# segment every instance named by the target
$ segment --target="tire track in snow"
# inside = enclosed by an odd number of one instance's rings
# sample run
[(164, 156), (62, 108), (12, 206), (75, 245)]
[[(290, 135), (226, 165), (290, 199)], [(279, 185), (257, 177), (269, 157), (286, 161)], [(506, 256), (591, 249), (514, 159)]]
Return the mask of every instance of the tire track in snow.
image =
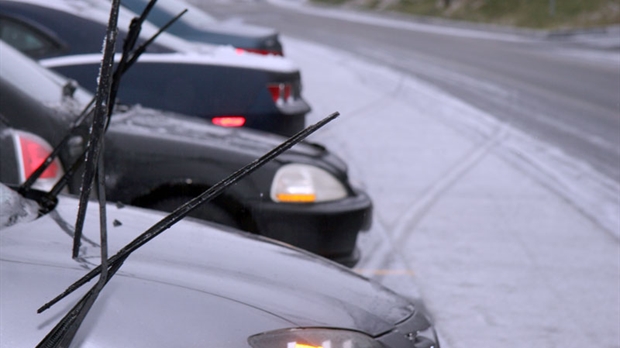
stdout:
[[(376, 270), (382, 270), (388, 268), (396, 255), (400, 259), (407, 269), (411, 270), (410, 266), (400, 247), (401, 245), (405, 245), (417, 225), (435, 203), (440, 199), (443, 194), (468, 172), (472, 169), (506, 138), (508, 134), (508, 127), (500, 125), (493, 135), (466, 155), (464, 158), (453, 166), (451, 170), (441, 177), (427, 189), (425, 193), (415, 201), (413, 205), (402, 214), (395, 224), (394, 232), (391, 234), (383, 229), (384, 238), (381, 240), (390, 245), (382, 246), (382, 250), (387, 247), (394, 252), (374, 252), (369, 259), (366, 259), (364, 263), (359, 265), (361, 269)], [(374, 278), (382, 282), (384, 275), (378, 275)]]

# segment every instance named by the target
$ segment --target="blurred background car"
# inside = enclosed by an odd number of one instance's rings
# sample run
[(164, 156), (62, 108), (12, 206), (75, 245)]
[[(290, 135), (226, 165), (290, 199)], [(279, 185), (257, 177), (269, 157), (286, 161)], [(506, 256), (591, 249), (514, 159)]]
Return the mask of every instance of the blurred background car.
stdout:
[[(125, 104), (135, 104), (177, 112), (206, 119), (219, 126), (252, 128), (284, 135), (292, 135), (305, 127), (305, 117), (311, 108), (301, 95), (301, 76), (297, 67), (285, 58), (240, 52), (231, 47), (216, 46), (193, 43), (163, 32), (157, 39), (150, 51), (164, 54), (144, 54), (139, 61), (126, 75), (118, 97)], [(107, 2), (97, 2), (57, 0), (46, 2), (35, 0), (23, 2), (2, 0), (0, 4), (0, 38), (17, 49), (66, 76), (76, 80), (86, 88), (94, 92), (101, 51), (101, 39), (104, 35), (108, 16)], [(122, 41), (131, 20), (136, 15), (126, 9), (119, 18), (120, 37), (118, 43)], [(158, 29), (146, 22), (141, 32), (141, 41), (145, 41)]]
[[(243, 60), (236, 64), (232, 63), (240, 58), (235, 54), (207, 58), (202, 56), (178, 54), (143, 54), (140, 59), (123, 77), (122, 87), (118, 94), (118, 100), (122, 103), (130, 105), (137, 104), (152, 108), (172, 111), (205, 119), (216, 125), (234, 128), (240, 127), (256, 129), (287, 136), (293, 135), (305, 127), (305, 114), (311, 109), (301, 95), (301, 79), (299, 71), (293, 67), (286, 69), (272, 67), (268, 64), (247, 64)], [(42, 65), (76, 81), (85, 88), (94, 93), (97, 81), (91, 77), (97, 75), (101, 58), (100, 54), (69, 56), (39, 60)]]
[[(186, 9), (189, 11), (170, 27), (167, 32), (187, 40), (222, 45), (230, 45), (242, 50), (265, 55), (271, 54), (276, 55), (283, 55), (283, 48), (278, 36), (278, 32), (274, 29), (247, 24), (235, 20), (219, 21), (201, 9), (189, 3), (179, 0), (158, 0), (147, 18), (150, 23), (161, 28), (174, 17)], [(122, 0), (121, 5), (135, 13), (141, 13), (148, 4), (148, 0)]]
[[(359, 259), (356, 242), (359, 231), (370, 228), (372, 203), (367, 194), (349, 184), (346, 164), (322, 146), (309, 142), (298, 145), (228, 190), (211, 204), (204, 205), (192, 216), (232, 226), (283, 241), (351, 266)], [(171, 211), (218, 182), (235, 169), (250, 162), (285, 139), (279, 136), (247, 130), (216, 127), (198, 119), (139, 107), (120, 107), (113, 116), (106, 137), (105, 163), (109, 177), (106, 182), (106, 195), (112, 201), (166, 211)], [(93, 99), (91, 95), (68, 80), (46, 69), (0, 41), (0, 110), (12, 127), (33, 132), (54, 145), (60, 143), (81, 109)], [(59, 156), (66, 169), (84, 150), (88, 137), (88, 127), (82, 127), (70, 140)], [(81, 175), (74, 175), (68, 191), (80, 193)]]

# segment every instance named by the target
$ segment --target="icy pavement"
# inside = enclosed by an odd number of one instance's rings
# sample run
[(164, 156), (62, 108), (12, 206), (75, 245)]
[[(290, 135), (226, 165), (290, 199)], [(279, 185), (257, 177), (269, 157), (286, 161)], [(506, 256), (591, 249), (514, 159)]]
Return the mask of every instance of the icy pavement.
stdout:
[(370, 232), (361, 236), (360, 243), (364, 255), (357, 270), (412, 298), (421, 297), (437, 324), (445, 347), (456, 348), (487, 347), (620, 347), (620, 188), (585, 165), (462, 102), (425, 83), (387, 68), (373, 65), (350, 55), (314, 44), (283, 38), (288, 56), (300, 65), (304, 83), (304, 95), (314, 108), (309, 121), (315, 121), (334, 111), (341, 111), (341, 118), (312, 137), (348, 160), (352, 180), (358, 182), (372, 195), (375, 205), (375, 224)]

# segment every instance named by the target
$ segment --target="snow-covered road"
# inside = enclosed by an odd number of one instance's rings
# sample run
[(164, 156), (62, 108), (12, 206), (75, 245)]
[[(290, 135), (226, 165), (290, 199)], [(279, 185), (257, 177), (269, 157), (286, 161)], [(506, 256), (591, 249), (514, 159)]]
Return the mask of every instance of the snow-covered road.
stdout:
[(287, 56), (300, 65), (304, 83), (304, 95), (314, 108), (309, 121), (315, 121), (334, 111), (340, 111), (343, 116), (313, 137), (347, 160), (352, 178), (367, 190), (375, 200), (374, 228), (360, 238), (363, 256), (357, 270), (408, 296), (423, 300), (437, 324), (445, 347), (456, 348), (487, 347), (620, 347), (620, 187), (584, 164), (421, 81), (385, 67), (377, 66), (349, 54), (319, 45), (284, 37)]

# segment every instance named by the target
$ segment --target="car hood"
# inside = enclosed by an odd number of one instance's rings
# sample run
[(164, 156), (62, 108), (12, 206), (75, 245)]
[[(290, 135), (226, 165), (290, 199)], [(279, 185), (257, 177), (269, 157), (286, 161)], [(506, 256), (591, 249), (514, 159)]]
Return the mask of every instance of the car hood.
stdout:
[[(383, 287), (327, 260), (277, 242), (198, 221), (186, 220), (178, 223), (133, 254), (104, 290), (78, 332), (73, 346), (105, 347), (122, 346), (145, 347), (178, 347), (211, 346), (247, 347), (247, 336), (268, 330), (295, 327), (333, 327), (357, 330), (376, 335), (392, 330), (396, 324), (411, 316), (415, 309), (411, 303)], [(12, 226), (0, 232), (0, 297), (2, 308), (0, 315), (0, 335), (4, 346), (34, 346), (79, 298), (75, 293), (42, 314), (35, 314), (38, 308), (99, 263), (97, 209), (91, 208), (87, 216), (80, 258), (74, 261), (70, 256), (72, 241), (69, 232), (76, 214), (77, 200), (70, 197), (60, 197), (60, 202), (54, 211), (32, 222)], [(110, 256), (161, 218), (163, 214), (141, 209), (108, 205), (108, 233)]]
[[(196, 118), (158, 110), (135, 106), (114, 115), (109, 131), (110, 135), (114, 133), (121, 133), (129, 135), (142, 135), (151, 137), (164, 138), (180, 142), (186, 142), (202, 144), (211, 148), (223, 148), (228, 150), (241, 152), (254, 157), (260, 156), (282, 143), (286, 138), (274, 134), (243, 128), (226, 128), (212, 125), (205, 121)], [(324, 163), (343, 173), (347, 171), (346, 163), (329, 152), (323, 146), (309, 142), (301, 142), (277, 158), (275, 161), (286, 162), (307, 162), (316, 163), (315, 158), (321, 158)]]

